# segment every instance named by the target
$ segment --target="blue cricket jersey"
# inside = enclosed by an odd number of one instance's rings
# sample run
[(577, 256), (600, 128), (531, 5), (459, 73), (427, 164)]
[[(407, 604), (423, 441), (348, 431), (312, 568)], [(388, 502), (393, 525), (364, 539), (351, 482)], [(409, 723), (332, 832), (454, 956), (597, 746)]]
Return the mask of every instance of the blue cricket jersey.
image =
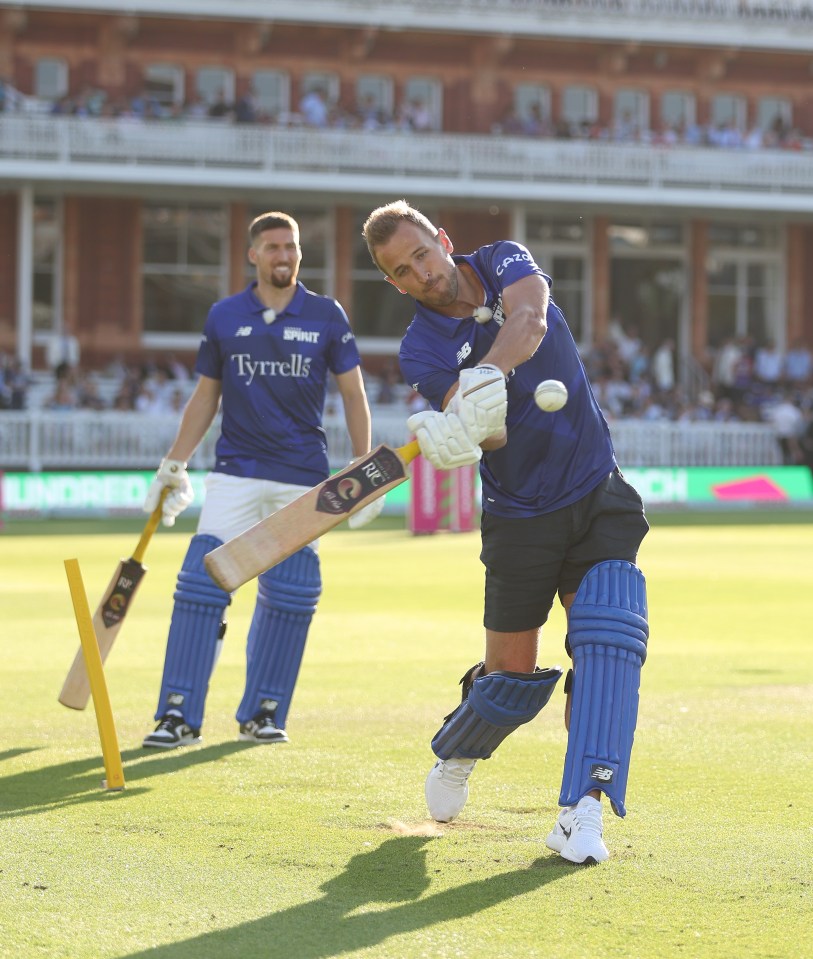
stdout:
[[(594, 396), (574, 340), (561, 311), (551, 299), (547, 313), (547, 332), (534, 356), (510, 372), (507, 380), (508, 402), (507, 424), (508, 442), (503, 448), (484, 453), (480, 466), (483, 510), (497, 515), (513, 518), (535, 516), (570, 505), (592, 491), (617, 466), (607, 423)], [(449, 388), (458, 380), (460, 369), (475, 366), (488, 353), (503, 322), (502, 291), (521, 278), (535, 274), (552, 283), (535, 262), (526, 247), (513, 241), (500, 241), (453, 260), (470, 264), (486, 290), (486, 304), (492, 311), (492, 319), (481, 326), (472, 317), (448, 318), (418, 303), (416, 313), (402, 340), (399, 359), (404, 378), (438, 411)], [(534, 387), (547, 378), (561, 380), (568, 389), (568, 401), (561, 411), (544, 413), (534, 404)]]
[(337, 301), (311, 292), (299, 283), (290, 304), (269, 324), (264, 319), (265, 308), (254, 292), (257, 283), (250, 284), (244, 291), (213, 304), (206, 321), (196, 363), (196, 372), (222, 382), (222, 430), (216, 446), (215, 471), (237, 476), (314, 486), (329, 476), (326, 436), (322, 423), (329, 373), (342, 374), (361, 364), (358, 351), (346, 314)]

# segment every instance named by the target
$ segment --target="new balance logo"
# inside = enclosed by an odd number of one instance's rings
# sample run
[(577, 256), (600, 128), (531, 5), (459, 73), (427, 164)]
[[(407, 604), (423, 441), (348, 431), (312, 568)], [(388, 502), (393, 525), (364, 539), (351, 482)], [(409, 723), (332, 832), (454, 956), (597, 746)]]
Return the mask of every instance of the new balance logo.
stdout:
[(458, 366), (462, 364), (467, 357), (471, 354), (472, 348), (468, 340), (457, 352), (456, 357)]
[(612, 782), (614, 775), (613, 769), (598, 764), (591, 766), (590, 778), (604, 783), (608, 783)]
[(249, 336), (252, 331), (252, 326), (242, 326), (236, 331), (235, 336), (242, 337)]

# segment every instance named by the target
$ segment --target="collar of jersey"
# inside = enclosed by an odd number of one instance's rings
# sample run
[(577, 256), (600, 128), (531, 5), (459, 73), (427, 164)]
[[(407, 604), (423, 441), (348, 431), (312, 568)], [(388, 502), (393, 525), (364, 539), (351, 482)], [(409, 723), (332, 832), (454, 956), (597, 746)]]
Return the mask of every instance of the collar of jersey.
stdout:
[[(300, 315), (306, 296), (306, 289), (299, 280), (296, 284), (296, 290), (292, 299), (282, 312), (277, 315), (277, 319), (287, 314)], [(251, 303), (251, 312), (260, 316), (267, 308), (257, 297), (255, 291), (257, 284), (254, 280), (248, 287), (246, 291)]]

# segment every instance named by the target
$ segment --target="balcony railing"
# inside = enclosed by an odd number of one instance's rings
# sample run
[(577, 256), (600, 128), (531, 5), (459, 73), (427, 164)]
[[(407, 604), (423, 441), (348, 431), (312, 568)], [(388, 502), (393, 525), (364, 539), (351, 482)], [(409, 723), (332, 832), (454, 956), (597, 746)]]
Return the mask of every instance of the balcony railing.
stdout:
[(813, 212), (813, 151), (795, 152), (770, 149), (733, 149), (534, 139), (500, 136), (297, 129), (184, 121), (180, 122), (0, 115), (0, 181), (169, 185), (241, 190), (254, 189), (329, 190), (378, 195), (409, 191), (414, 195), (528, 201), (571, 198), (580, 202), (614, 202), (637, 206), (698, 204), (707, 208)]
[[(152, 417), (135, 413), (101, 412), (0, 412), (0, 462), (5, 470), (36, 472), (44, 470), (87, 469), (154, 469), (169, 447), (177, 431), (177, 416)], [(652, 423), (633, 420), (612, 421), (611, 430), (619, 461), (623, 467), (730, 466), (767, 466), (781, 463), (775, 432), (768, 424)], [(400, 446), (408, 440), (403, 409), (378, 409), (373, 416), (373, 442)], [(330, 415), (324, 420), (332, 467), (344, 467), (352, 456), (343, 416)], [(208, 469), (213, 462), (217, 429), (212, 429), (189, 464), (196, 469)]]

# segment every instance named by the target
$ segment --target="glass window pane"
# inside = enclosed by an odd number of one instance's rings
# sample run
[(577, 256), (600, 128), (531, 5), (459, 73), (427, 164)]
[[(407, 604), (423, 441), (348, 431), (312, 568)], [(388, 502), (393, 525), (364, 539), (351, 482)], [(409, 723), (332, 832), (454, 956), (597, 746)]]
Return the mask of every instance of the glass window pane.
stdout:
[(176, 264), (179, 260), (181, 241), (181, 227), (182, 211), (175, 208), (145, 205), (142, 212), (143, 224), (143, 258), (145, 264)]
[(414, 301), (409, 297), (399, 294), (391, 285), (386, 282), (380, 273), (374, 279), (360, 278), (355, 279), (353, 285), (353, 307), (351, 321), (355, 335), (359, 337), (394, 337), (401, 338), (414, 315)]
[(143, 284), (144, 304), (144, 331), (149, 332), (181, 332), (198, 333), (202, 330), (210, 306), (221, 297), (219, 278), (209, 275), (191, 272), (180, 276), (160, 273), (145, 275)]
[(222, 246), (226, 231), (226, 221), (223, 212), (219, 210), (191, 209), (188, 214), (186, 226), (187, 246), (186, 262), (192, 265), (219, 267), (222, 257)]
[(404, 86), (404, 97), (415, 117), (413, 125), (418, 129), (426, 129), (437, 130), (442, 129), (443, 116), (442, 87), (441, 83), (436, 79), (424, 77), (409, 77)]
[(206, 103), (210, 105), (221, 102), (232, 104), (234, 100), (234, 76), (233, 71), (218, 67), (208, 67), (199, 70), (196, 77), (196, 91)]
[(664, 126), (670, 126), (679, 129), (695, 123), (695, 101), (692, 95), (677, 91), (667, 91), (661, 98), (661, 121)]
[(623, 89), (616, 92), (614, 99), (614, 124), (613, 131), (615, 138), (623, 140), (638, 139), (643, 131), (649, 128), (648, 96), (645, 92), (629, 89)]
[(289, 94), (289, 78), (286, 73), (279, 71), (260, 70), (254, 73), (252, 79), (252, 85), (260, 113), (268, 117), (273, 121), (282, 113), (286, 113), (290, 109)]
[(33, 278), (32, 301), (33, 327), (35, 331), (49, 333), (53, 331), (55, 314), (54, 307), (54, 272), (42, 272), (34, 270)]
[(731, 95), (718, 95), (712, 98), (711, 109), (711, 120), (713, 126), (732, 126), (741, 130), (745, 130), (746, 120), (746, 105), (743, 97)]
[(737, 332), (736, 315), (736, 297), (734, 293), (725, 294), (717, 293), (709, 295), (708, 300), (709, 311), (708, 324), (708, 344), (713, 348), (719, 348), (726, 340), (735, 336)]
[(596, 109), (597, 103), (595, 91), (590, 88), (579, 86), (569, 86), (564, 89), (562, 97), (562, 118), (573, 124), (579, 124), (585, 121), (591, 123), (597, 119)]
[(68, 74), (66, 62), (59, 59), (43, 58), (36, 61), (34, 80), (34, 96), (52, 99), (64, 96), (68, 90)]
[(167, 107), (176, 104), (182, 103), (184, 99), (184, 77), (183, 72), (179, 67), (166, 64), (148, 64), (145, 69), (144, 76), (144, 88), (148, 97)]

